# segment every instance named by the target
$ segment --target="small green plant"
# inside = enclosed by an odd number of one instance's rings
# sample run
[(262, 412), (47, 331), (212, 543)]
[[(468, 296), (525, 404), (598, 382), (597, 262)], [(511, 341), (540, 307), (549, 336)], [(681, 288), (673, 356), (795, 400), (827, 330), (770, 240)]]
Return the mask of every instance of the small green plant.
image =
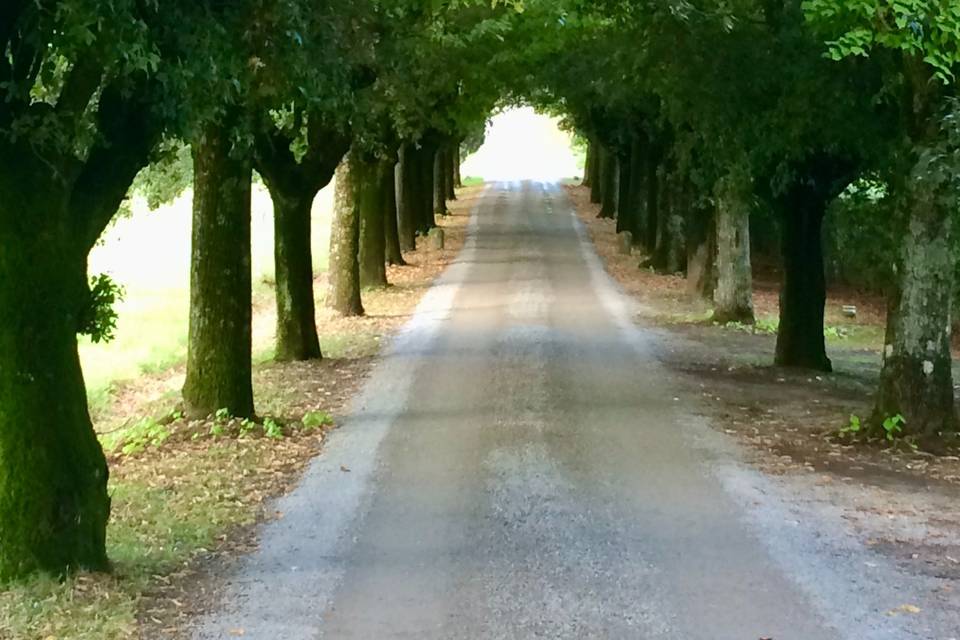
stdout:
[(311, 430), (332, 425), (334, 422), (330, 415), (322, 411), (309, 411), (304, 416), (301, 421), (305, 430)]
[(211, 436), (216, 437), (220, 437), (226, 434), (226, 430), (223, 424), (218, 422), (213, 422), (215, 423), (211, 424), (209, 432)]
[(245, 437), (251, 434), (255, 429), (257, 425), (253, 421), (248, 419), (244, 419), (240, 424), (239, 431), (239, 437)]
[(840, 429), (840, 435), (856, 435), (860, 433), (862, 429), (862, 422), (859, 416), (855, 414), (851, 414), (848, 424)]
[(214, 417), (216, 422), (222, 424), (228, 422), (232, 416), (227, 408), (220, 408), (215, 412)]
[(893, 441), (902, 434), (903, 428), (906, 422), (903, 416), (898, 414), (898, 415), (888, 417), (883, 421), (882, 426), (885, 433), (885, 437), (887, 441)]
[(284, 434), (281, 426), (272, 418), (265, 418), (263, 424), (264, 435), (269, 438), (278, 440), (283, 438)]
[(120, 451), (123, 455), (133, 455), (144, 451), (148, 446), (159, 447), (170, 437), (171, 433), (167, 427), (160, 424), (152, 418), (144, 418), (135, 425), (125, 434)]

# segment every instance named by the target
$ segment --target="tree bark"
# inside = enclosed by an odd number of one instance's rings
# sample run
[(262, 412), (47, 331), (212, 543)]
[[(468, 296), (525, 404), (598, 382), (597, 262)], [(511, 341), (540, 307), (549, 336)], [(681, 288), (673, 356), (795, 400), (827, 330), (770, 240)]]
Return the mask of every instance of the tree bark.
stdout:
[(595, 150), (593, 140), (588, 140), (586, 147), (584, 162), (584, 174), (580, 185), (586, 187), (591, 187), (592, 165), (595, 160)]
[(645, 171), (645, 206), (642, 213), (643, 241), (643, 248), (645, 253), (652, 258), (656, 250), (660, 220), (659, 212), (660, 198), (658, 173), (661, 162), (661, 156), (655, 144), (648, 140), (646, 147), (645, 159), (643, 163)]
[(619, 157), (617, 165), (619, 171), (617, 209), (617, 224), (616, 229), (618, 233), (626, 232), (636, 235), (636, 204), (632, 197), (634, 188), (631, 182), (633, 171), (631, 154), (629, 152)]
[(360, 287), (365, 288), (378, 288), (387, 286), (386, 267), (386, 237), (384, 207), (384, 176), (388, 173), (386, 163), (376, 159), (354, 160), (354, 177), (356, 188), (356, 199), (360, 220), (359, 270)]
[(404, 251), (414, 251), (416, 247), (416, 233), (418, 225), (418, 209), (421, 198), (418, 192), (421, 187), (421, 183), (415, 150), (411, 144), (404, 144), (400, 150), (397, 181), (398, 215), (398, 234), (400, 247)]
[(463, 188), (461, 169), (462, 165), (461, 148), (459, 141), (454, 147), (454, 160), (453, 164), (454, 176), (454, 186), (457, 188)]
[(108, 567), (105, 549), (105, 530), (110, 508), (107, 486), (108, 469), (89, 417), (84, 383), (77, 351), (77, 333), (86, 296), (86, 254), (61, 225), (50, 225), (46, 214), (60, 207), (54, 186), (37, 182), (36, 176), (6, 166), (0, 179), (0, 582), (40, 570), (58, 574), (74, 568), (102, 570)]
[(748, 173), (740, 167), (734, 167), (716, 186), (717, 210), (716, 214), (717, 244), (717, 285), (714, 295), (714, 320), (721, 323), (732, 322), (754, 323), (752, 296), (752, 273), (751, 269), (749, 223), (752, 198), (752, 182)]
[(687, 289), (690, 294), (708, 300), (713, 299), (717, 279), (715, 262), (716, 258), (716, 232), (714, 215), (712, 211), (692, 211), (687, 219)]
[(365, 314), (361, 301), (359, 263), (360, 218), (357, 197), (356, 159), (349, 154), (337, 169), (334, 214), (332, 225), (330, 245), (328, 290), (325, 305), (343, 316), (359, 316)]
[(274, 206), (275, 254), (275, 292), (277, 313), (275, 358), (279, 361), (305, 361), (322, 357), (316, 325), (315, 302), (313, 292), (314, 279), (311, 240), (311, 218), (313, 195), (287, 196), (271, 190)]
[(382, 175), (383, 213), (384, 219), (386, 264), (393, 266), (405, 266), (406, 262), (403, 257), (399, 234), (398, 219), (399, 163), (393, 161), (389, 161), (385, 170)]
[(776, 344), (775, 361), (776, 365), (806, 368), (828, 372), (832, 371), (832, 365), (826, 354), (824, 334), (824, 318), (826, 294), (822, 241), (822, 225), (830, 195), (818, 192), (815, 186), (807, 183), (797, 183), (782, 198), (782, 237), (783, 277), (780, 294), (779, 325)]
[(601, 157), (601, 178), (602, 182), (601, 195), (601, 209), (597, 217), (611, 219), (615, 216), (617, 204), (617, 189), (618, 175), (617, 158), (614, 153), (604, 148)]
[(446, 180), (447, 176), (446, 163), (446, 153), (441, 145), (434, 154), (433, 163), (433, 196), (434, 212), (438, 215), (448, 215), (447, 202), (447, 191)]
[(415, 210), (418, 217), (417, 232), (424, 237), (436, 226), (435, 213), (435, 198), (436, 190), (434, 170), (437, 146), (429, 141), (422, 141), (421, 146), (414, 151), (412, 155), (418, 167), (417, 173), (420, 187), (414, 192), (418, 198)]
[(654, 268), (661, 273), (674, 274), (682, 272), (685, 268), (686, 260), (684, 220), (684, 203), (679, 185), (680, 178), (664, 166), (660, 176), (660, 204), (658, 208), (658, 217), (661, 222), (657, 229), (657, 243), (653, 261)]
[(591, 173), (589, 181), (590, 191), (590, 202), (594, 204), (602, 204), (602, 189), (603, 185), (602, 170), (602, 158), (603, 152), (602, 145), (595, 141), (591, 141), (591, 145), (593, 150), (593, 157), (590, 169)]
[(937, 174), (931, 165), (936, 154), (921, 154), (913, 173), (899, 198), (908, 222), (908, 229), (903, 239), (898, 287), (891, 297), (883, 365), (872, 422), (877, 429), (887, 418), (899, 415), (905, 419), (904, 433), (931, 439), (958, 430), (954, 403), (950, 348), (952, 301), (955, 261), (952, 245), (952, 224), (950, 207), (944, 203), (955, 201), (945, 195), (950, 185), (937, 184), (928, 177)]
[(191, 269), (191, 292), (187, 370), (183, 393), (185, 408), (189, 415), (199, 417), (211, 415), (220, 409), (227, 409), (233, 417), (254, 418), (251, 355), (252, 345), (251, 322), (252, 317), (251, 246), (251, 188), (252, 166), (249, 154), (232, 150), (230, 127), (213, 125), (207, 127), (193, 146), (194, 164), (194, 194)]
[(456, 190), (454, 165), (456, 161), (455, 158), (455, 151), (454, 147), (451, 143), (444, 148), (444, 170), (445, 168), (444, 184), (446, 191), (446, 196), (447, 200), (452, 202), (457, 200)]

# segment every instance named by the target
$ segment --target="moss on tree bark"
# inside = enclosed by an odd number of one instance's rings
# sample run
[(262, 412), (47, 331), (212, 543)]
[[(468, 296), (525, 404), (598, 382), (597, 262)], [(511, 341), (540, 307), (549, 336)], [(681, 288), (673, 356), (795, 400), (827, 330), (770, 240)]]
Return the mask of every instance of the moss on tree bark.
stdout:
[(388, 166), (383, 162), (374, 158), (354, 162), (354, 176), (356, 192), (355, 196), (360, 219), (359, 270), (360, 286), (364, 288), (377, 288), (387, 286), (386, 266), (386, 237), (384, 207), (385, 176), (388, 172)]
[(235, 417), (254, 418), (251, 356), (252, 344), (251, 321), (251, 191), (252, 161), (247, 151), (233, 149), (231, 130), (228, 126), (209, 125), (193, 145), (194, 167), (194, 194), (191, 262), (189, 335), (186, 379), (183, 389), (184, 409), (192, 416), (206, 416), (225, 408)]
[(750, 214), (753, 198), (752, 182), (748, 173), (740, 167), (735, 167), (718, 182), (716, 189), (717, 208), (716, 212), (717, 284), (714, 294), (714, 319), (718, 322), (755, 322), (752, 298), (752, 278), (750, 248)]
[(331, 231), (328, 288), (325, 305), (343, 316), (357, 316), (365, 314), (361, 300), (359, 264), (360, 217), (356, 194), (355, 160), (349, 154), (337, 169), (334, 214)]

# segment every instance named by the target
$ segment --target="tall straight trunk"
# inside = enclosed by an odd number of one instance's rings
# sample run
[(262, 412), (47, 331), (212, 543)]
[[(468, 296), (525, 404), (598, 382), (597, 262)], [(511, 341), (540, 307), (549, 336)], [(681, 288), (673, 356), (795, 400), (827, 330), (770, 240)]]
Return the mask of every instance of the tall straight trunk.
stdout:
[(595, 140), (591, 142), (592, 150), (592, 162), (590, 166), (589, 187), (590, 185), (590, 202), (594, 204), (602, 204), (602, 194), (603, 180), (602, 176), (603, 170), (603, 164), (602, 160), (603, 154), (603, 149), (601, 144)]
[(709, 300), (713, 299), (716, 283), (716, 239), (715, 218), (712, 210), (698, 210), (690, 212), (687, 218), (687, 290), (692, 295)]
[(636, 232), (636, 203), (632, 196), (634, 187), (631, 182), (633, 171), (631, 154), (629, 152), (620, 156), (618, 163), (619, 174), (618, 185), (617, 212), (617, 232), (630, 232), (633, 236)]
[(588, 140), (586, 147), (584, 162), (584, 174), (580, 185), (586, 187), (591, 187), (591, 179), (593, 167), (592, 166), (595, 161), (595, 147), (592, 140)]
[(356, 188), (356, 201), (360, 219), (359, 272), (360, 286), (364, 288), (375, 288), (387, 286), (386, 267), (386, 238), (384, 208), (384, 177), (388, 171), (386, 163), (376, 159), (364, 159), (355, 161), (354, 176)]
[(434, 188), (433, 195), (434, 212), (439, 215), (448, 215), (447, 202), (447, 189), (446, 182), (447, 176), (446, 163), (446, 153), (442, 146), (436, 150), (433, 160), (433, 184)]
[(415, 212), (417, 216), (417, 232), (425, 236), (436, 226), (435, 213), (435, 196), (436, 192), (434, 166), (435, 168), (436, 145), (424, 141), (421, 146), (414, 151), (412, 155), (414, 160), (417, 164), (417, 174), (419, 182), (419, 188), (413, 192), (418, 198), (415, 207)]
[(105, 529), (111, 504), (107, 491), (108, 468), (89, 417), (84, 383), (77, 351), (77, 334), (86, 294), (86, 257), (64, 225), (48, 223), (47, 214), (63, 206), (48, 181), (39, 182), (28, 173), (18, 174), (17, 167), (5, 167), (6, 176), (0, 177), (0, 583), (39, 570), (58, 574), (74, 568), (101, 570), (108, 567), (105, 549)]
[(822, 243), (822, 225), (828, 203), (828, 195), (819, 193), (812, 186), (798, 184), (782, 197), (782, 233), (783, 276), (780, 294), (779, 325), (774, 363), (783, 366), (800, 367), (829, 372), (833, 368), (826, 354), (824, 334), (824, 319), (826, 292)]
[(454, 145), (454, 161), (453, 165), (454, 171), (454, 186), (461, 189), (463, 186), (461, 170), (463, 161), (462, 156), (461, 143), (459, 142)]
[(189, 334), (186, 379), (183, 389), (185, 409), (189, 415), (201, 417), (225, 408), (235, 417), (254, 418), (251, 361), (251, 199), (252, 166), (249, 154), (231, 149), (231, 128), (211, 124), (193, 145), (194, 169), (194, 187)]
[(721, 323), (732, 322), (754, 323), (749, 224), (753, 196), (752, 181), (748, 173), (740, 167), (735, 167), (718, 182), (716, 189), (717, 210), (716, 215), (717, 271), (717, 284), (714, 294), (714, 320)]
[(359, 263), (360, 219), (357, 197), (357, 170), (355, 157), (351, 154), (346, 157), (338, 168), (336, 174), (335, 200), (330, 242), (328, 290), (325, 305), (343, 316), (359, 316), (365, 314), (361, 301)]
[(661, 156), (655, 145), (648, 142), (646, 149), (644, 165), (645, 173), (644, 183), (646, 187), (645, 192), (645, 206), (643, 210), (643, 247), (646, 254), (652, 257), (656, 251), (660, 222), (659, 210), (660, 198), (659, 168), (661, 163)]
[(399, 164), (394, 161), (388, 161), (382, 176), (383, 184), (381, 188), (383, 197), (383, 206), (385, 241), (385, 256), (387, 265), (402, 266), (406, 265), (402, 252), (399, 233), (398, 218)]
[(957, 431), (950, 349), (952, 306), (955, 263), (952, 240), (952, 215), (945, 192), (950, 188), (945, 185), (935, 185), (927, 176), (936, 174), (928, 159), (920, 160), (899, 198), (908, 224), (902, 241), (898, 285), (890, 298), (883, 365), (872, 422), (878, 426), (887, 418), (899, 415), (905, 419), (904, 432), (926, 438)]
[(684, 218), (685, 213), (682, 189), (678, 186), (681, 178), (665, 166), (660, 175), (660, 204), (658, 214), (660, 222), (657, 231), (657, 243), (652, 266), (660, 272), (673, 274), (682, 272), (686, 265)]
[(421, 182), (419, 174), (419, 166), (413, 145), (405, 144), (400, 149), (397, 180), (398, 236), (400, 246), (403, 251), (414, 251), (416, 247), (416, 235), (418, 224), (418, 207), (422, 199), (419, 193)]
[(279, 361), (301, 361), (322, 358), (316, 324), (312, 249), (311, 244), (311, 218), (313, 198), (312, 189), (301, 195), (281, 193), (273, 187), (270, 191), (274, 206), (274, 231), (275, 293), (277, 310), (275, 358)]
[(618, 177), (617, 156), (613, 153), (604, 147), (601, 157), (601, 179), (602, 183), (601, 192), (601, 209), (597, 217), (611, 219), (615, 217), (617, 202)]
[(446, 190), (446, 196), (448, 201), (457, 201), (454, 165), (456, 163), (455, 156), (455, 148), (452, 144), (445, 147), (444, 154), (444, 162), (445, 174), (444, 183)]

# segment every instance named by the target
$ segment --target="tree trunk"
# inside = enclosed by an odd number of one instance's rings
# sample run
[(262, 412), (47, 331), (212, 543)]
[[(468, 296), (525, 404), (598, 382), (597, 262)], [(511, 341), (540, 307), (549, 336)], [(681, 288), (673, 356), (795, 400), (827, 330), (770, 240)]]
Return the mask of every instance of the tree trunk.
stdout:
[(460, 142), (454, 146), (454, 160), (453, 164), (454, 176), (454, 185), (457, 189), (463, 187), (461, 171), (462, 162)]
[(311, 220), (313, 195), (285, 195), (274, 189), (270, 189), (274, 206), (275, 254), (275, 292), (277, 312), (276, 339), (276, 361), (305, 361), (322, 357), (316, 325), (312, 248), (311, 243)]
[(752, 274), (751, 269), (749, 223), (752, 197), (752, 183), (746, 171), (735, 167), (730, 173), (719, 181), (716, 188), (717, 206), (716, 221), (717, 237), (717, 285), (714, 295), (714, 320), (721, 323), (732, 322), (753, 323), (754, 319), (752, 299)]
[(584, 163), (584, 174), (580, 185), (586, 187), (591, 187), (592, 166), (595, 159), (595, 150), (593, 141), (587, 141)]
[(189, 334), (187, 369), (183, 395), (186, 410), (189, 415), (199, 417), (211, 415), (220, 409), (227, 409), (235, 417), (253, 418), (251, 307), (251, 160), (231, 149), (231, 131), (228, 127), (209, 126), (193, 145), (194, 165), (194, 187)]
[(39, 570), (57, 574), (76, 568), (102, 570), (108, 567), (105, 549), (105, 530), (110, 508), (107, 486), (108, 469), (89, 417), (84, 383), (77, 351), (77, 333), (86, 295), (85, 253), (78, 250), (76, 238), (54, 226), (45, 226), (40, 207), (49, 209), (61, 206), (57, 198), (47, 198), (48, 189), (25, 176), (22, 185), (31, 184), (33, 193), (10, 187), (15, 177), (15, 168), (0, 183), (0, 583)]
[(631, 154), (627, 153), (619, 158), (618, 165), (619, 173), (617, 207), (617, 224), (616, 229), (618, 233), (626, 232), (636, 235), (636, 205), (632, 197), (634, 187), (631, 183), (633, 172)]
[(444, 182), (447, 200), (452, 202), (457, 200), (456, 190), (454, 165), (456, 161), (454, 148), (452, 144), (445, 147), (444, 152), (444, 167), (445, 171)]
[(715, 219), (712, 211), (692, 211), (687, 219), (687, 289), (690, 294), (709, 300), (713, 299), (716, 283), (716, 236)]
[(602, 182), (601, 195), (602, 200), (601, 207), (598, 217), (611, 219), (615, 217), (616, 210), (618, 173), (617, 158), (615, 154), (608, 150), (604, 149), (601, 156), (601, 178)]
[(421, 187), (421, 180), (419, 174), (419, 166), (413, 145), (406, 144), (401, 147), (397, 172), (398, 226), (399, 243), (402, 251), (414, 251), (416, 247), (416, 233), (418, 225), (418, 208), (421, 198), (418, 192)]
[(645, 204), (642, 223), (643, 229), (643, 248), (645, 253), (652, 258), (656, 250), (659, 224), (659, 209), (660, 199), (658, 174), (661, 162), (661, 158), (654, 144), (648, 141), (643, 165), (645, 170)]
[(354, 164), (354, 177), (356, 188), (356, 199), (360, 220), (359, 271), (360, 286), (364, 288), (378, 288), (387, 286), (386, 268), (386, 239), (384, 205), (384, 178), (388, 168), (384, 162), (374, 159), (361, 161), (356, 160)]
[(382, 189), (385, 238), (385, 253), (386, 263), (393, 266), (405, 266), (406, 262), (403, 257), (398, 228), (398, 201), (399, 179), (399, 164), (390, 160), (387, 164), (382, 176), (383, 184)]
[(329, 256), (329, 274), (326, 306), (344, 316), (359, 316), (365, 313), (361, 302), (359, 264), (360, 219), (357, 198), (357, 174), (356, 159), (350, 154), (337, 169), (334, 214), (332, 225)]
[(435, 213), (444, 216), (448, 214), (447, 203), (447, 191), (446, 180), (447, 176), (446, 163), (446, 153), (442, 147), (436, 150), (433, 160), (433, 179), (434, 193), (433, 200)]
[(681, 191), (678, 187), (679, 179), (675, 173), (670, 172), (665, 165), (660, 177), (660, 204), (658, 208), (658, 217), (661, 222), (657, 229), (657, 243), (653, 261), (654, 268), (661, 273), (674, 274), (682, 272), (686, 262), (684, 220), (685, 213)]
[(595, 141), (590, 143), (593, 150), (592, 154), (593, 156), (590, 168), (591, 173), (589, 178), (590, 194), (590, 202), (594, 204), (602, 204), (603, 170), (603, 164), (602, 160), (603, 154), (603, 150), (602, 145)]
[(905, 419), (904, 433), (930, 438), (957, 431), (957, 417), (955, 413), (950, 349), (952, 298), (955, 262), (952, 243), (951, 212), (947, 203), (956, 201), (945, 194), (950, 187), (928, 178), (936, 174), (936, 169), (930, 166), (937, 154), (923, 154), (899, 198), (909, 225), (902, 243), (898, 286), (891, 299), (883, 366), (872, 422), (877, 428), (888, 418), (899, 415)]
[(417, 172), (419, 183), (419, 189), (414, 192), (418, 199), (415, 210), (418, 217), (417, 232), (424, 237), (436, 226), (435, 213), (435, 200), (436, 190), (434, 170), (436, 155), (436, 146), (423, 141), (421, 147), (415, 150), (412, 155), (418, 167)]
[(822, 225), (828, 201), (811, 186), (798, 184), (783, 197), (782, 228), (783, 276), (780, 293), (779, 326), (776, 345), (775, 364), (782, 366), (800, 367), (829, 372), (833, 368), (826, 354), (824, 334), (824, 317), (826, 294), (822, 244)]

